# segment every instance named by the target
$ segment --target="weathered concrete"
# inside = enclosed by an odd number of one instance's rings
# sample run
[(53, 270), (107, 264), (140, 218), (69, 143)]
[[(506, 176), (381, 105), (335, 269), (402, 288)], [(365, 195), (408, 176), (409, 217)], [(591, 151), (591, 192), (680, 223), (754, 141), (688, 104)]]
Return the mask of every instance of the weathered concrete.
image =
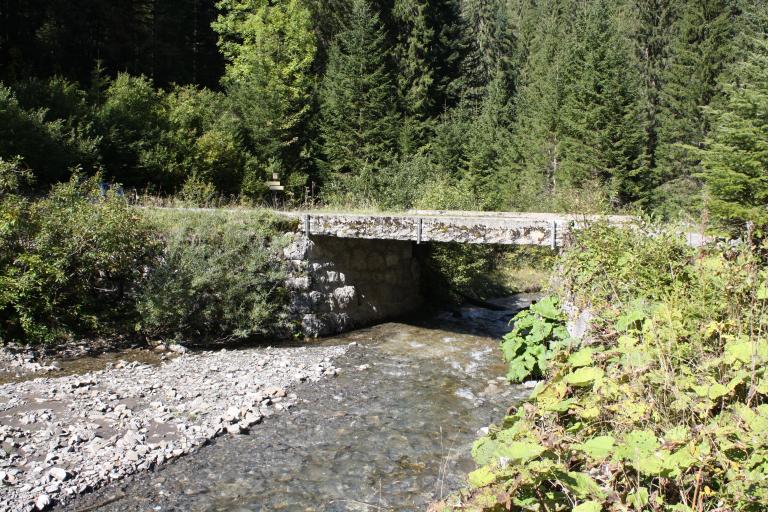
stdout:
[(600, 216), (515, 213), (435, 211), (420, 210), (401, 214), (360, 214), (317, 212), (288, 212), (283, 214), (299, 219), (299, 228), (304, 234), (342, 238), (392, 240), (422, 242), (450, 242), (480, 244), (561, 246), (570, 231), (600, 220), (615, 224), (623, 224), (633, 221), (631, 216)]
[(421, 303), (419, 266), (413, 251), (413, 243), (405, 241), (355, 239), (347, 239), (324, 236), (313, 236), (309, 238), (300, 235), (283, 253), (290, 263), (292, 274), (287, 283), (291, 294), (291, 310), (300, 322), (303, 333), (308, 336), (325, 336), (408, 314), (418, 309)]

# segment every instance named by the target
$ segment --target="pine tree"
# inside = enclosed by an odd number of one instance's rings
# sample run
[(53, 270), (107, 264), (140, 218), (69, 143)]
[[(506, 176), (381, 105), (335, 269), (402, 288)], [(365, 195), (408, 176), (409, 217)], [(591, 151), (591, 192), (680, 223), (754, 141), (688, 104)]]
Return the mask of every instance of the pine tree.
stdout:
[(570, 81), (561, 113), (563, 134), (562, 147), (562, 163), (555, 178), (560, 182), (576, 188), (591, 183), (607, 185), (609, 196), (615, 205), (621, 205), (639, 198), (644, 187), (644, 174), (641, 162), (644, 134), (642, 125), (640, 81), (633, 64), (631, 50), (618, 32), (614, 11), (607, 0), (596, 0), (580, 11), (572, 40), (568, 69)]
[[(662, 76), (662, 110), (659, 117), (657, 160), (660, 169), (660, 179), (665, 182), (677, 181), (682, 183), (690, 179), (698, 163), (690, 158), (691, 153), (685, 150), (684, 145), (700, 146), (708, 132), (708, 124), (701, 108), (710, 104), (719, 93), (718, 79), (726, 64), (732, 60), (736, 10), (736, 0), (676, 0), (674, 6), (676, 14), (674, 39), (670, 48), (669, 64)], [(671, 191), (667, 189), (663, 192), (667, 195)]]
[(302, 127), (309, 112), (313, 86), (311, 70), (316, 48), (310, 13), (300, 0), (281, 0), (273, 2), (265, 0), (221, 0), (216, 4), (221, 13), (213, 27), (220, 35), (219, 46), (227, 61), (225, 74), (222, 80), (232, 101), (233, 108), (241, 118), (250, 136), (252, 147), (264, 165), (271, 160), (296, 158)]
[(329, 169), (336, 174), (353, 174), (371, 170), (378, 171), (391, 161), (395, 151), (398, 119), (395, 102), (395, 89), (386, 65), (386, 54), (384, 46), (384, 33), (377, 14), (372, 11), (367, 0), (354, 0), (348, 27), (340, 33), (330, 50), (328, 68), (320, 92), (321, 112), (320, 131), (322, 138), (322, 147)]
[(764, 32), (761, 36), (751, 40), (744, 60), (735, 66), (728, 74), (728, 79), (720, 82), (726, 96), (720, 107), (706, 111), (712, 130), (704, 143), (704, 150), (697, 154), (702, 157), (703, 177), (706, 185), (707, 197), (705, 205), (716, 223), (734, 233), (738, 233), (748, 221), (756, 225), (759, 236), (766, 237), (768, 225), (768, 33)]

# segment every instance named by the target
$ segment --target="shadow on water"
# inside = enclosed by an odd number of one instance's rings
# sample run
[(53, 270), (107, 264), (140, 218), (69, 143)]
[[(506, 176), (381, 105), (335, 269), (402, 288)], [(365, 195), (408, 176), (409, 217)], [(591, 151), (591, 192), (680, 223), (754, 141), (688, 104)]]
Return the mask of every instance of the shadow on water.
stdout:
[(515, 312), (537, 297), (523, 294), (497, 302), (510, 308), (504, 312), (462, 307), (459, 317), (452, 313), (439, 313), (418, 321), (383, 324), (317, 343), (357, 343), (335, 365), (342, 369), (338, 377), (295, 387), (301, 401), (295, 408), (266, 420), (248, 435), (225, 437), (174, 464), (104, 489), (69, 506), (73, 510), (135, 511), (139, 510), (244, 511), (270, 510), (316, 511), (418, 510), (464, 485), (465, 474), (475, 468), (469, 452), (479, 429), (501, 418), (505, 408), (528, 393), (519, 386), (509, 386), (504, 379), (505, 368), (498, 349), (498, 336), (507, 331), (507, 322)]

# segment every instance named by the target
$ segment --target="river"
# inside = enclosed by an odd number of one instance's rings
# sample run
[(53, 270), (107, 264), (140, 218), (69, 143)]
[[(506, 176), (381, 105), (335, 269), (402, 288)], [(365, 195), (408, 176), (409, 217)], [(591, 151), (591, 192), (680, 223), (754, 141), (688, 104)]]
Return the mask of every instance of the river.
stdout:
[(388, 323), (318, 342), (325, 344), (356, 344), (334, 363), (341, 371), (336, 378), (300, 384), (293, 389), (300, 399), (294, 408), (269, 418), (247, 435), (227, 436), (174, 463), (99, 490), (68, 505), (67, 510), (141, 511), (258, 511), (262, 510), (313, 511), (425, 510), (427, 504), (463, 486), (466, 473), (474, 468), (469, 450), (480, 429), (501, 418), (508, 407), (527, 394), (530, 390), (506, 384), (498, 341), (514, 312), (529, 304), (534, 295), (518, 295), (496, 302), (505, 306), (505, 312), (468, 307), (452, 312), (440, 312), (418, 322)]

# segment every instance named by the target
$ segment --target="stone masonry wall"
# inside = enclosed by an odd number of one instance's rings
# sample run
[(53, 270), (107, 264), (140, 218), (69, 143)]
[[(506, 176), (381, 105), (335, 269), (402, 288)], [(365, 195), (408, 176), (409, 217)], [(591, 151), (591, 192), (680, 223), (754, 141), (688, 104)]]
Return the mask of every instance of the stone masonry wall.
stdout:
[(285, 251), (285, 256), (289, 261), (292, 272), (287, 284), (292, 296), (291, 307), (293, 313), (300, 322), (304, 334), (311, 337), (331, 335), (410, 313), (420, 307), (422, 299), (419, 289), (420, 277), (418, 264), (413, 249), (413, 243), (406, 241), (349, 239), (326, 236), (314, 236), (309, 239), (298, 234), (296, 239)]

